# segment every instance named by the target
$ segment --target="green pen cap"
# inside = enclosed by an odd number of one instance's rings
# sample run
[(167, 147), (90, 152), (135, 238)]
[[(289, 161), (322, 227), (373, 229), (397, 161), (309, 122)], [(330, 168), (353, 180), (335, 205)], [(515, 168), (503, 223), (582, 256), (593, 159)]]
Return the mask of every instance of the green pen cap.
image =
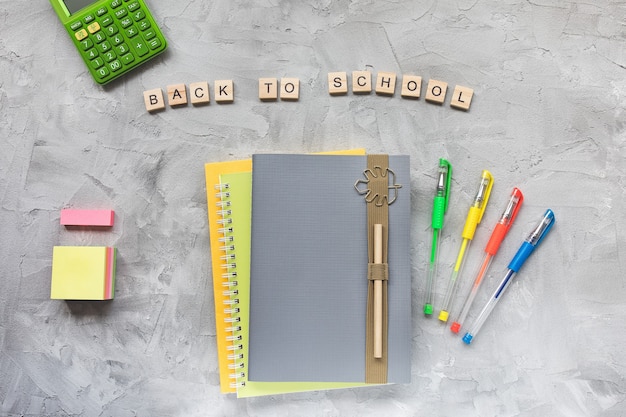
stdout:
[(432, 229), (441, 229), (443, 226), (444, 216), (447, 211), (449, 203), (449, 196), (452, 168), (451, 164), (445, 159), (441, 158), (439, 161), (439, 172), (436, 193), (433, 203), (432, 222)]

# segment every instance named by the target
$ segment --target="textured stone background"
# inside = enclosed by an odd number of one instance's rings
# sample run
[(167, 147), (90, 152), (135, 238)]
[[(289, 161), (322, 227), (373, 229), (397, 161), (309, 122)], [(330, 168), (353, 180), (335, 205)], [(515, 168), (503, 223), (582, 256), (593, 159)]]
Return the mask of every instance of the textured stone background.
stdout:
[[(92, 81), (47, 1), (0, 1), (0, 274), (0, 416), (277, 416), (286, 415), (355, 416), (626, 416), (626, 290), (624, 279), (626, 244), (626, 1), (545, 0), (368, 1), (206, 0), (150, 3), (170, 45), (165, 55), (104, 89)], [(249, 157), (254, 152), (311, 152), (364, 146), (370, 152), (408, 153), (412, 161), (413, 345), (412, 384), (239, 400), (219, 394), (203, 163)], [(554, 209), (559, 223), (524, 269), (470, 348), (437, 322), (421, 314), (435, 168), (439, 156), (455, 164), (453, 194), (442, 245), (440, 284), (447, 279), (458, 247), (460, 231), (481, 170), (490, 168), (496, 179), (492, 199), (469, 256), (466, 272), (472, 270), (513, 186), (523, 189), (526, 203), (494, 263), (479, 302), (484, 300), (499, 280), (510, 257), (547, 207)], [(52, 246), (61, 244), (114, 245), (119, 249), (116, 300), (106, 303), (49, 301)], [(469, 113), (443, 106), (391, 96), (328, 96), (326, 73), (364, 69), (416, 75), (475, 88), (475, 98)], [(235, 104), (177, 108), (150, 115), (144, 109), (142, 91), (171, 84), (232, 79), (235, 84)], [(68, 231), (58, 225), (61, 207), (113, 207), (117, 220), (112, 232)], [(257, 92), (258, 77), (299, 77), (302, 97), (296, 102), (259, 102)]]

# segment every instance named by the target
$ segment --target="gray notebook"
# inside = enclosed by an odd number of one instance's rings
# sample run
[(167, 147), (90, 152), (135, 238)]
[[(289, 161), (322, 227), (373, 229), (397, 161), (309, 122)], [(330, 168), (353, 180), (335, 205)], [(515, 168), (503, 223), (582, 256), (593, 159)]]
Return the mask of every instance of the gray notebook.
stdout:
[[(365, 382), (365, 346), (368, 248), (367, 237), (367, 210), (363, 195), (359, 195), (354, 187), (355, 181), (364, 178), (367, 156), (315, 155), (253, 155), (253, 161), (249, 352), (249, 381)], [(388, 383), (410, 383), (411, 313), (410, 224), (410, 173), (408, 156), (389, 156), (389, 167), (395, 172), (396, 182), (402, 185), (395, 202), (389, 206), (388, 280)]]

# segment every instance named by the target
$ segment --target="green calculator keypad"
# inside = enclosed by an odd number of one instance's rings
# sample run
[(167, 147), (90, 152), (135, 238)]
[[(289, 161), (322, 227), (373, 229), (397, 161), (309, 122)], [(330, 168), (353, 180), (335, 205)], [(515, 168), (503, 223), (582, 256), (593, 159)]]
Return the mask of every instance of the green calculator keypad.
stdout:
[(100, 84), (104, 84), (116, 78), (153, 57), (166, 49), (167, 43), (160, 30), (143, 0), (101, 0), (75, 14), (65, 25), (95, 80)]

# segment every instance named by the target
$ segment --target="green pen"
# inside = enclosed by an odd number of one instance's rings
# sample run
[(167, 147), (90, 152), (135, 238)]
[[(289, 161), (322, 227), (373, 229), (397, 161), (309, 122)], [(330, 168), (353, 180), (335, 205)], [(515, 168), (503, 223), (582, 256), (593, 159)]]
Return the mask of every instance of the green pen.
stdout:
[(452, 165), (446, 160), (442, 158), (439, 161), (439, 172), (435, 195), (433, 203), (432, 220), (433, 237), (432, 238), (432, 247), (430, 255), (429, 266), (426, 285), (426, 294), (424, 308), (424, 314), (429, 315), (433, 314), (434, 289), (437, 267), (437, 259), (441, 232), (444, 222), (444, 216), (447, 211), (449, 202), (450, 183), (452, 171)]

